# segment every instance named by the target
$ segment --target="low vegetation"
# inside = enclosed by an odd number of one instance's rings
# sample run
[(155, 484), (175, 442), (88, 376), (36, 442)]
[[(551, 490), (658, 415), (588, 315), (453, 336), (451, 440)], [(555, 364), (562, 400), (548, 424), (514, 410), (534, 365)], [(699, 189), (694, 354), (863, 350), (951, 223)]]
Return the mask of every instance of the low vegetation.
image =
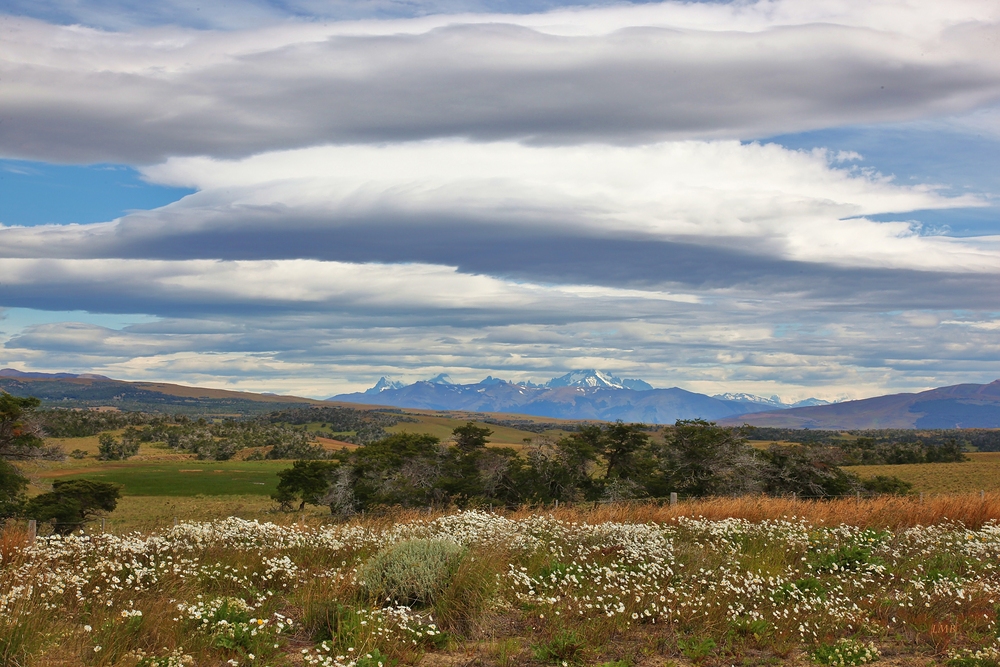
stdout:
[(776, 445), (763, 452), (750, 447), (741, 429), (722, 427), (700, 420), (681, 420), (660, 439), (653, 439), (643, 426), (625, 423), (585, 425), (559, 440), (544, 439), (522, 449), (487, 447), (490, 429), (470, 423), (454, 429), (451, 445), (425, 434), (400, 433), (356, 449), (331, 453), (332, 461), (300, 461), (283, 473), (274, 498), (286, 508), (307, 503), (328, 505), (335, 514), (346, 515), (383, 506), (417, 507), (430, 505), (468, 507), (495, 505), (514, 507), (528, 503), (611, 501), (645, 498), (692, 497), (757, 494), (832, 497), (861, 493), (907, 493), (910, 485), (885, 474), (865, 481), (830, 462), (822, 450)]
[[(997, 618), (1000, 611), (1000, 497), (954, 499), (950, 510), (972, 518), (975, 503), (987, 505), (994, 518), (975, 525), (911, 511), (945, 510), (913, 499), (863, 500), (857, 510), (851, 501), (797, 501), (790, 499), (717, 499), (670, 506), (615, 505), (544, 512), (448, 512), (429, 517), (413, 511), (332, 524), (268, 523), (233, 518), (174, 526), (144, 534), (53, 535), (30, 544), (15, 525), (0, 535), (0, 665), (316, 665), (327, 667), (425, 664), (526, 665), (766, 665), (780, 662), (855, 665), (907, 656), (909, 664), (991, 667), (1000, 653)], [(752, 509), (769, 517), (748, 518), (668, 515), (679, 511)], [(824, 507), (827, 521), (781, 511)], [(861, 516), (887, 519), (879, 526), (837, 520)]]

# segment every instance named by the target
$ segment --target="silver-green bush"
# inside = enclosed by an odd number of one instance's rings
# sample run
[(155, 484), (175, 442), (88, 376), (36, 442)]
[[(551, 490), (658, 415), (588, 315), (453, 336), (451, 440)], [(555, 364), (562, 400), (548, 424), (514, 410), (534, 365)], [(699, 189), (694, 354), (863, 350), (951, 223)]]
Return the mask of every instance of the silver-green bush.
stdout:
[(401, 542), (386, 548), (376, 554), (365, 565), (361, 574), (365, 589), (378, 599), (409, 605), (420, 604), (430, 604), (444, 591), (457, 568), (465, 552), (465, 548), (451, 541), (436, 539), (414, 539)]

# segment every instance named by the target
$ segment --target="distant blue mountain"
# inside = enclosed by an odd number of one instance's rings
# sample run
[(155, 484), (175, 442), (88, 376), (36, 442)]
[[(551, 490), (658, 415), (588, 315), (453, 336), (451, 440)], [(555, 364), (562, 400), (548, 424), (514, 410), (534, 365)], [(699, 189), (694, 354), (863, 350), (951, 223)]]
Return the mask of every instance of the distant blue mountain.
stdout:
[(736, 398), (712, 397), (676, 388), (656, 389), (642, 380), (620, 378), (598, 370), (580, 370), (556, 378), (541, 386), (509, 382), (489, 376), (476, 384), (452, 384), (446, 375), (404, 386), (383, 378), (368, 391), (334, 396), (327, 400), (363, 404), (434, 410), (456, 410), (482, 412), (503, 412), (564, 419), (622, 420), (627, 422), (672, 423), (679, 419), (701, 418), (715, 420), (787, 406), (775, 400), (740, 395)]

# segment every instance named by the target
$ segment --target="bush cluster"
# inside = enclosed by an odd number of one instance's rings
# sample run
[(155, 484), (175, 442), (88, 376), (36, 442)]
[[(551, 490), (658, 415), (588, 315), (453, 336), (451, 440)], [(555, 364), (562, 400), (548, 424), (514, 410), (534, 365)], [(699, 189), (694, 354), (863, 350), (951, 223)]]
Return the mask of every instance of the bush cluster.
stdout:
[(832, 497), (856, 493), (907, 493), (909, 485), (894, 478), (883, 477), (869, 483), (839, 468), (819, 451), (802, 447), (774, 447), (762, 453), (749, 445), (742, 429), (725, 427), (701, 420), (679, 420), (662, 441), (653, 439), (642, 424), (587, 425), (557, 441), (544, 440), (518, 453), (512, 449), (486, 447), (491, 430), (470, 423), (454, 430), (453, 444), (445, 445), (431, 435), (400, 433), (354, 450), (335, 453), (331, 461), (301, 461), (279, 474), (280, 482), (274, 498), (289, 509), (292, 503), (328, 504), (334, 513), (347, 514), (379, 506), (481, 505), (492, 504), (507, 506), (535, 503), (661, 498), (675, 492), (683, 498), (758, 493), (807, 497)]

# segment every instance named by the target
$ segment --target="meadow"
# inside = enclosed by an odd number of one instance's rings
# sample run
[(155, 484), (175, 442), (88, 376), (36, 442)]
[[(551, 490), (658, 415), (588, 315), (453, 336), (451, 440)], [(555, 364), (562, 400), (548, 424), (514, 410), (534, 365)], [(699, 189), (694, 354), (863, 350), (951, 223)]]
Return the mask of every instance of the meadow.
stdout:
[(976, 452), (967, 454), (969, 461), (958, 463), (935, 463), (892, 465), (852, 466), (846, 469), (856, 473), (863, 477), (872, 477), (878, 475), (893, 475), (914, 485), (914, 491), (929, 493), (951, 493), (976, 490), (1000, 491), (1000, 452)]
[(864, 664), (878, 660), (900, 665), (945, 664), (955, 667), (989, 667), (1000, 657), (997, 620), (1000, 604), (1000, 494), (925, 498), (814, 502), (764, 498), (714, 499), (668, 506), (631, 504), (524, 510), (509, 513), (396, 511), (339, 522), (315, 515), (274, 515), (271, 522), (238, 518), (180, 522), (139, 532), (40, 537), (32, 545), (20, 525), (9, 525), (0, 538), (0, 665), (304, 665), (370, 667), (393, 665), (603, 665), (607, 667), (674, 665)]
[[(895, 665), (1000, 666), (1000, 491), (994, 481), (1000, 454), (975, 454), (965, 463), (851, 467), (864, 476), (892, 473), (916, 484), (914, 495), (810, 500), (753, 496), (660, 502), (570, 503), (528, 506), (515, 510), (383, 509), (340, 520), (322, 505), (286, 513), (269, 497), (288, 461), (204, 461), (149, 442), (129, 461), (96, 461), (96, 438), (61, 439), (65, 451), (81, 450), (83, 458), (23, 463), (36, 494), (56, 478), (85, 477), (122, 484), (123, 494), (115, 511), (72, 536), (28, 535), (24, 522), (10, 522), (0, 535), (0, 666), (78, 665), (140, 667), (285, 665), (330, 667), (571, 665), (621, 667), (805, 664), (859, 665), (877, 661)], [(454, 428), (450, 417), (421, 421), (422, 430)]]

